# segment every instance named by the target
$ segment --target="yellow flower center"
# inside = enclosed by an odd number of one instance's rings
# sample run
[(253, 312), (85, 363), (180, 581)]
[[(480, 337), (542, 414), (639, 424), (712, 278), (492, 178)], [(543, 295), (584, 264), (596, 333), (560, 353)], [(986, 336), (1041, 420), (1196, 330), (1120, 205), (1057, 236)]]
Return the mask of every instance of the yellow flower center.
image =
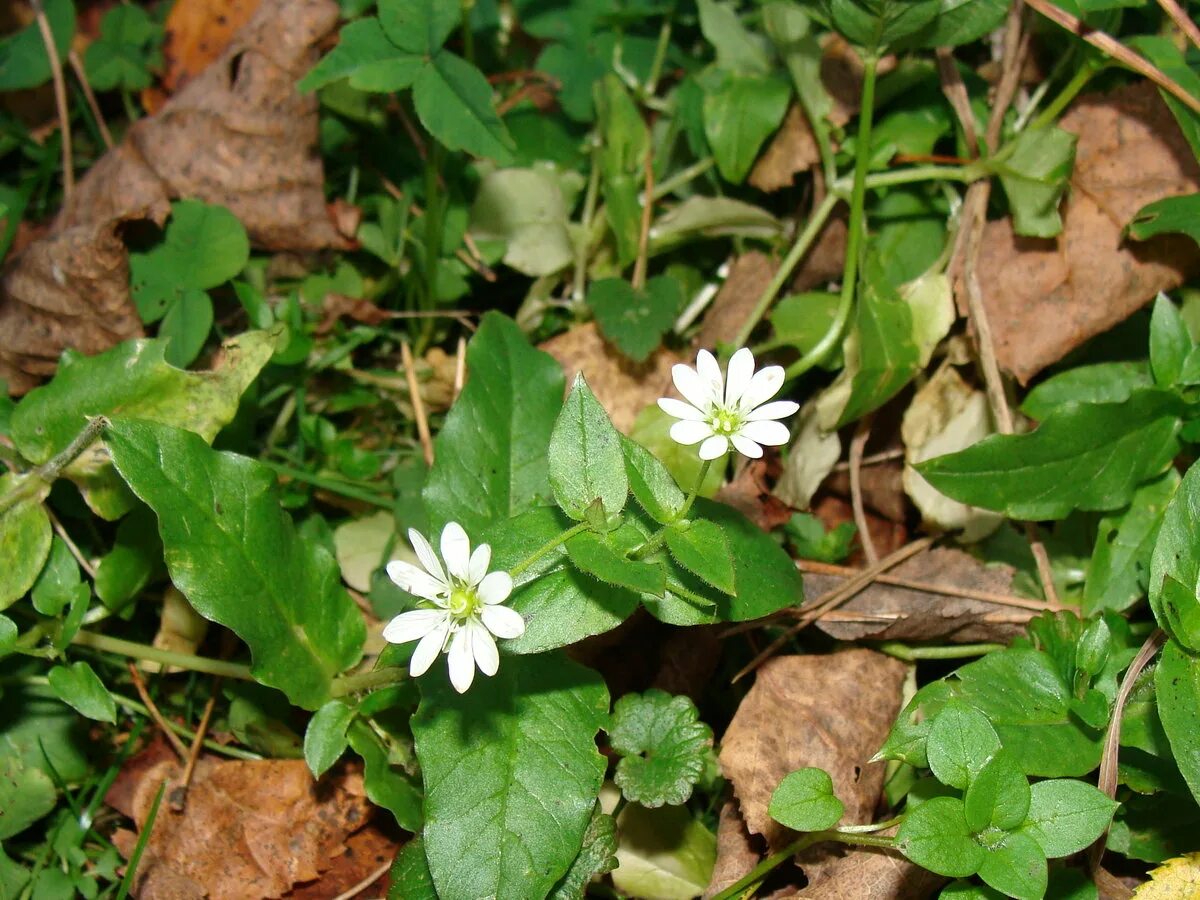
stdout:
[(710, 422), (711, 428), (715, 434), (728, 437), (738, 431), (743, 423), (742, 416), (725, 408), (716, 408)]
[(477, 611), (480, 605), (480, 601), (474, 590), (464, 585), (458, 585), (450, 593), (447, 605), (448, 612), (456, 619), (462, 620), (473, 616)]

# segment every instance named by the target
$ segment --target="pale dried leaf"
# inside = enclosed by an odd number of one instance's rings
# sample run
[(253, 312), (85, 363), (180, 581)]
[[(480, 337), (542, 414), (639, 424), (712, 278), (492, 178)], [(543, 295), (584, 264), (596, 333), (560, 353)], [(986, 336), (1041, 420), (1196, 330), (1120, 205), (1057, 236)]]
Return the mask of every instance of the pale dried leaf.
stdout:
[(736, 258), (730, 267), (729, 272), (709, 308), (695, 342), (698, 347), (712, 348), (721, 342), (729, 342), (734, 339), (751, 313), (776, 271), (777, 263), (766, 254), (756, 251), (750, 251)]
[[(168, 586), (164, 592), (159, 626), (152, 643), (155, 648), (185, 655), (194, 655), (207, 634), (209, 622), (197, 613), (180, 591), (173, 586)], [(146, 672), (161, 672), (164, 668), (162, 664), (150, 661), (142, 661), (139, 666)], [(182, 671), (175, 666), (165, 667), (169, 673)]]
[(761, 191), (772, 192), (791, 186), (795, 175), (806, 171), (820, 161), (820, 154), (811, 128), (800, 107), (794, 103), (789, 109), (782, 125), (755, 164), (748, 178), (750, 184)]
[(820, 881), (792, 896), (808, 900), (919, 900), (930, 896), (945, 879), (908, 861), (897, 854), (880, 849), (854, 847), (846, 855), (830, 861)]
[(783, 502), (794, 508), (806, 510), (821, 484), (833, 469), (841, 455), (841, 443), (837, 431), (823, 432), (817, 419), (815, 404), (810, 400), (800, 411), (793, 426), (794, 436), (783, 465), (783, 472), (774, 492)]

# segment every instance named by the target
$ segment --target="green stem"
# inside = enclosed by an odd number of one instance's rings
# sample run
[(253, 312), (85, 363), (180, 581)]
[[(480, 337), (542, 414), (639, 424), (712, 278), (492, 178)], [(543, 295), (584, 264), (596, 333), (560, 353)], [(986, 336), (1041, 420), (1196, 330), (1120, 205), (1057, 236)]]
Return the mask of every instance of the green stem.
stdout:
[(683, 507), (675, 518), (675, 522), (686, 518), (698, 494), (701, 489), (711, 467), (713, 460), (703, 460), (698, 476), (694, 485), (687, 497)]
[(1005, 649), (1006, 645), (998, 643), (980, 643), (943, 646), (934, 646), (916, 647), (893, 641), (879, 643), (876, 648), (881, 652), (905, 661), (928, 660), (951, 660), (975, 657)]
[(575, 248), (575, 267), (571, 298), (578, 302), (582, 302), (585, 295), (587, 267), (592, 241), (591, 234), (593, 217), (595, 216), (600, 182), (600, 164), (601, 144), (599, 134), (593, 134), (592, 141), (591, 168), (582, 212), (579, 232), (576, 238)]
[(665, 16), (661, 27), (649, 76), (644, 84), (643, 98), (652, 97), (656, 94), (657, 83), (661, 73), (667, 51), (669, 47), (672, 26), (671, 19), (674, 12), (673, 6)]
[(72, 640), (72, 644), (129, 658), (154, 662), (187, 670), (245, 681), (256, 681), (249, 667), (241, 664), (162, 649), (97, 633), (80, 630)]
[(1063, 89), (1038, 115), (1029, 125), (1030, 130), (1046, 127), (1054, 122), (1067, 106), (1103, 67), (1103, 63), (1098, 63), (1092, 58), (1088, 58), (1093, 61), (1086, 62), (1077, 69)]
[[(925, 165), (868, 175), (864, 181), (864, 188), (871, 190), (887, 187), (929, 181), (957, 181), (969, 183), (988, 175), (981, 167), (972, 164), (960, 166)], [(837, 188), (843, 187), (840, 183)]]
[(651, 194), (655, 201), (667, 196), (679, 188), (710, 170), (715, 164), (715, 157), (706, 157), (677, 172), (677, 173), (669, 178), (657, 184)]
[(341, 481), (309, 473), (297, 468), (272, 461), (264, 459), (259, 461), (280, 475), (310, 484), (316, 487), (389, 510), (393, 509), (394, 501), (385, 497), (381, 497)]
[(77, 459), (99, 436), (108, 425), (108, 420), (102, 416), (96, 416), (90, 420), (65, 449), (50, 460), (32, 471), (11, 491), (0, 497), (0, 516), (20, 502), (33, 496), (53, 483), (69, 465)]
[(667, 533), (668, 526), (664, 526), (654, 533), (642, 544), (629, 553), (629, 558), (635, 560), (640, 560), (654, 552), (660, 548), (664, 541)]
[(475, 50), (474, 35), (470, 26), (470, 17), (475, 4), (475, 0), (461, 0), (461, 33), (463, 44), (463, 56), (471, 64), (475, 65)]
[(536, 550), (530, 555), (508, 570), (510, 575), (514, 580), (538, 560), (576, 535), (586, 530), (590, 527), (585, 521), (569, 528)]
[(369, 671), (353, 674), (343, 675), (334, 679), (331, 688), (331, 694), (335, 699), (355, 693), (363, 692), (390, 686), (399, 683), (407, 678), (407, 671), (401, 667), (384, 667)]
[[(213, 740), (205, 739), (202, 745), (207, 749), (232, 758), (244, 760), (259, 760), (264, 757), (256, 753), (225, 745)], [(109, 691), (115, 702), (129, 710), (150, 719), (150, 711), (137, 700)], [(165, 724), (174, 732), (187, 741), (195, 740), (195, 732), (169, 719), (164, 719)]]

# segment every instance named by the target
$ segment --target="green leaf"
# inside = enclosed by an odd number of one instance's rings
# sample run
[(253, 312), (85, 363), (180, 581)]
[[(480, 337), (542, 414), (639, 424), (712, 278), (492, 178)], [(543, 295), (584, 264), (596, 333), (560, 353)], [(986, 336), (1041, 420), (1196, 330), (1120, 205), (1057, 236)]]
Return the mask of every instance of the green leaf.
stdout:
[(482, 72), (470, 63), (448, 51), (440, 50), (418, 74), (413, 85), (413, 100), (418, 117), (427, 130), (450, 151), (460, 150), (478, 156), (490, 158), (502, 166), (512, 162), (513, 140), (493, 107), (492, 90)]
[(390, 887), (387, 900), (439, 900), (428, 866), (422, 838), (418, 833), (400, 849), (389, 872)]
[[(90, 758), (95, 749), (94, 740), (88, 735), (89, 727), (74, 710), (59, 700), (47, 685), (8, 684), (0, 701), (0, 757), (14, 757), (24, 764), (70, 783), (83, 781), (91, 771)], [(5, 802), (0, 798), (0, 809), (5, 808)], [(4, 779), (0, 775), (0, 791)]]
[(563, 876), (579, 852), (604, 775), (605, 763), (595, 746), (595, 734), (607, 724), (608, 693), (599, 675), (557, 654), (504, 660), (496, 676), (477, 683), (465, 695), (456, 693), (443, 676), (422, 679), (422, 703), (411, 722), (426, 789), (424, 837), (429, 868), (440, 896), (514, 898), (542, 896)]
[(1169, 197), (1150, 203), (1138, 211), (1127, 227), (1128, 234), (1137, 240), (1146, 240), (1161, 234), (1185, 234), (1200, 243), (1200, 194), (1190, 194), (1181, 196)]
[(361, 91), (391, 93), (409, 87), (425, 64), (423, 55), (402, 51), (386, 37), (378, 18), (368, 17), (347, 24), (339, 31), (338, 44), (311, 69), (297, 84), (297, 89), (304, 92), (312, 91), (344, 78), (348, 79), (350, 86)]
[(991, 168), (998, 176), (1008, 197), (1015, 234), (1022, 236), (1049, 238), (1055, 236), (1062, 231), (1062, 221), (1058, 211), (1059, 202), (1067, 187), (1074, 163), (1077, 136), (1056, 127), (1050, 126), (1020, 132), (1010, 145), (1012, 149), (1002, 160), (993, 163)]
[(385, 34), (397, 46), (409, 52), (428, 56), (437, 53), (458, 24), (462, 21), (462, 10), (451, 3), (440, 0), (379, 0), (379, 21)]
[(565, 401), (551, 436), (548, 453), (549, 480), (557, 503), (573, 519), (582, 520), (591, 505), (599, 499), (607, 516), (614, 516), (624, 508), (629, 490), (619, 435), (580, 373)]
[(929, 767), (943, 784), (965, 790), (988, 762), (1000, 749), (1000, 740), (987, 717), (976, 709), (958, 701), (950, 701), (933, 721), (928, 734), (926, 751)]
[[(769, 318), (773, 331), (772, 343), (791, 346), (803, 355), (815, 348), (828, 331), (835, 318), (840, 301), (839, 295), (827, 292), (809, 292), (786, 296), (773, 305)], [(840, 354), (832, 354), (835, 358), (832, 362), (827, 358), (822, 364), (823, 368), (840, 368)]]
[(30, 877), (30, 873), (28, 869), (18, 864), (9, 858), (0, 846), (0, 896), (9, 897), (19, 897)]
[(29, 765), (17, 756), (0, 753), (0, 810), (4, 811), (0, 818), (0, 840), (4, 840), (20, 833), (53, 810), (57, 801), (55, 786), (51, 779), (42, 769)]
[(594, 877), (610, 872), (617, 866), (616, 852), (617, 848), (615, 821), (610, 815), (605, 814), (598, 803), (593, 811), (592, 817), (584, 834), (583, 843), (579, 853), (566, 873), (549, 893), (548, 900), (583, 900), (588, 885)]
[(96, 594), (109, 610), (119, 610), (138, 595), (164, 569), (162, 560), (163, 552), (155, 517), (149, 509), (141, 505), (121, 520), (117, 527), (113, 549), (99, 560), (94, 581)]
[(363, 776), (364, 788), (368, 798), (371, 802), (390, 811), (401, 828), (414, 832), (420, 831), (423, 821), (422, 796), (413, 776), (400, 766), (393, 764), (387, 748), (377, 733), (363, 721), (356, 721), (350, 725), (347, 734), (350, 746), (364, 760)]
[[(678, 485), (692, 486), (697, 484), (703, 464), (694, 448), (682, 445), (670, 438), (670, 429), (677, 420), (669, 416), (655, 404), (649, 404), (639, 413), (630, 432), (630, 438), (649, 450), (664, 466)], [(698, 496), (712, 497), (725, 481), (725, 467), (719, 464), (709, 466)]]
[(534, 348), (512, 320), (496, 312), (488, 312), (468, 347), (467, 368), (472, 374), (435, 441), (436, 460), (422, 493), (432, 529), (439, 531), (447, 521), (458, 521), (471, 535), (497, 520), (507, 519), (549, 499), (550, 490), (546, 472), (546, 450), (563, 400), (564, 379), (561, 367), (551, 356)]
[(1160, 626), (1189, 650), (1200, 650), (1200, 600), (1196, 597), (1200, 586), (1200, 551), (1195, 538), (1200, 531), (1200, 466), (1193, 465), (1188, 470), (1166, 507), (1151, 559), (1149, 594), (1150, 605)]
[(666, 589), (664, 569), (661, 565), (627, 558), (621, 548), (615, 547), (603, 537), (591, 532), (583, 532), (570, 539), (566, 545), (568, 556), (573, 564), (581, 571), (610, 585), (656, 596), (662, 596)]
[(714, 197), (693, 195), (667, 211), (655, 220), (650, 233), (650, 252), (654, 255), (704, 238), (739, 237), (771, 241), (780, 236), (783, 230), (781, 221), (761, 207), (728, 197)]
[(706, 755), (713, 738), (711, 729), (699, 719), (698, 711), (690, 699), (684, 695), (673, 696), (656, 688), (641, 694), (626, 694), (615, 703), (609, 733), (611, 746), (622, 758), (617, 766), (614, 780), (626, 799), (650, 808), (686, 803), (703, 774)]
[(684, 299), (678, 282), (670, 276), (662, 275), (647, 280), (643, 290), (637, 292), (625, 279), (615, 278), (603, 279), (592, 283), (587, 294), (587, 303), (592, 310), (604, 336), (618, 347), (622, 353), (637, 362), (644, 362), (661, 343), (663, 335), (669, 331), (682, 308)]
[(80, 660), (68, 666), (64, 665), (55, 666), (48, 674), (49, 685), (56, 695), (83, 715), (89, 718), (112, 724), (116, 723), (116, 707), (113, 698), (89, 664)]
[(739, 185), (749, 172), (764, 142), (779, 126), (787, 110), (791, 89), (787, 83), (775, 77), (732, 74), (727, 73), (718, 86), (705, 94), (703, 102), (704, 129), (722, 178)]
[(1125, 402), (1137, 389), (1153, 387), (1153, 381), (1146, 361), (1101, 363), (1077, 367), (1053, 376), (1035, 387), (1026, 397), (1021, 406), (1023, 412), (1034, 419), (1043, 420), (1060, 408), (1068, 404), (1100, 404)]
[[(1195, 97), (1200, 96), (1200, 75), (1191, 66), (1180, 50), (1167, 35), (1137, 35), (1127, 39), (1127, 45), (1147, 58), (1165, 74)], [(1200, 155), (1200, 114), (1169, 92), (1160, 88), (1159, 93), (1173, 114), (1194, 154)]]
[(747, 29), (734, 4), (716, 2), (712, 0), (698, 0), (699, 25), (704, 36), (716, 51), (717, 65), (720, 69), (745, 74), (768, 75), (771, 70), (771, 61), (762, 38)]
[(712, 586), (730, 595), (736, 595), (735, 573), (728, 540), (720, 527), (707, 519), (697, 519), (672, 525), (666, 530), (666, 544), (673, 558), (682, 566)]
[(789, 773), (771, 795), (768, 811), (770, 816), (785, 827), (798, 831), (821, 831), (835, 826), (844, 813), (844, 806), (835, 794), (830, 775), (824, 769), (808, 767)]
[(1010, 5), (1003, 0), (941, 0), (939, 13), (931, 28), (920, 32), (922, 47), (954, 47), (973, 42), (996, 29), (1003, 21)]
[(650, 517), (661, 524), (674, 522), (682, 510), (687, 497), (663, 464), (648, 450), (632, 439), (621, 436), (622, 451), (624, 455), (626, 472), (632, 495)]
[(710, 882), (716, 857), (716, 837), (685, 807), (669, 806), (652, 809), (628, 803), (617, 818), (619, 840), (617, 854), (618, 866), (611, 876), (617, 889), (627, 896), (660, 898), (664, 900), (687, 900), (700, 896)]
[(347, 731), (356, 714), (354, 708), (339, 700), (331, 700), (319, 708), (310, 720), (304, 735), (304, 757), (314, 777), (319, 779), (343, 754), (348, 744)]
[(595, 86), (596, 115), (601, 138), (600, 161), (605, 181), (610, 182), (622, 176), (635, 176), (632, 184), (636, 194), (636, 178), (643, 169), (650, 136), (637, 104), (622, 81), (615, 73), (609, 72)]
[(0, 614), (0, 659), (12, 652), (19, 635), (16, 624), (6, 616)]
[(913, 862), (936, 873), (950, 877), (967, 877), (977, 872), (984, 861), (985, 851), (973, 838), (966, 821), (963, 802), (953, 797), (934, 797), (907, 812), (896, 834), (896, 848)]
[(1194, 797), (1200, 802), (1200, 660), (1173, 641), (1168, 641), (1163, 650), (1155, 675), (1155, 681), (1158, 711), (1176, 762)]
[(1067, 405), (1056, 410), (1029, 435), (994, 435), (965, 450), (919, 464), (916, 470), (941, 492), (960, 502), (1001, 512), (1010, 517), (1031, 520), (1064, 518), (1072, 509), (1099, 511), (1115, 509), (1128, 503), (1138, 484), (1161, 472), (1178, 451), (1181, 404), (1173, 393), (1145, 388), (1132, 394), (1125, 403)]
[(1166, 388), (1172, 387), (1179, 382), (1185, 360), (1192, 349), (1193, 343), (1179, 310), (1161, 291), (1156, 298), (1151, 316), (1149, 349), (1151, 369), (1156, 385)]
[(486, 174), (479, 186), (470, 212), (470, 232), (476, 240), (499, 240), (505, 242), (504, 263), (525, 275), (536, 277), (554, 274), (573, 262), (575, 252), (568, 226), (568, 211), (560, 181), (553, 169), (541, 167), (502, 169)]
[[(52, 69), (39, 26), (36, 22), (31, 22), (24, 27), (0, 40), (0, 91), (8, 92), (38, 87), (51, 79)], [(60, 60), (66, 60), (75, 32), (75, 9), (72, 0), (46, 0), (43, 4), (54, 42)]]
[[(186, 372), (165, 362), (166, 340), (139, 340), (126, 342), (106, 352), (61, 366), (52, 382), (28, 393), (13, 415), (13, 439), (20, 453), (32, 462), (42, 464), (67, 447), (93, 416), (114, 413), (185, 428), (210, 441), (235, 416), (240, 398), (270, 358), (274, 347), (274, 337), (264, 332), (248, 332), (225, 342), (218, 366), (209, 372)], [(100, 441), (65, 470), (65, 474), (79, 485), (92, 509), (104, 518), (115, 519), (132, 509), (133, 500), (115, 472)]]
[[(26, 593), (35, 582), (51, 550), (53, 534), (50, 522), (42, 502), (49, 494), (50, 486), (41, 482), (32, 493), (0, 513), (0, 610), (4, 610)], [(0, 499), (31, 479), (38, 479), (35, 474), (20, 475), (10, 473), (0, 476)]]
[(161, 29), (143, 8), (130, 5), (122, 5), (108, 9), (100, 23), (100, 37), (89, 45), (84, 56), (84, 63), (88, 78), (93, 88), (104, 92), (118, 88), (129, 91), (140, 91), (150, 86), (151, 78), (148, 66), (158, 56), (152, 45), (161, 35)]
[(1143, 484), (1136, 489), (1127, 508), (1117, 513), (1105, 516), (1099, 522), (1093, 553), (1088, 567), (1083, 596), (1083, 611), (1085, 615), (1109, 609), (1120, 612), (1131, 607), (1146, 594), (1150, 578), (1151, 558), (1166, 509), (1180, 482), (1180, 477), (1174, 469), (1169, 469), (1161, 477)]
[(852, 541), (857, 533), (857, 527), (851, 522), (842, 522), (827, 532), (822, 521), (812, 514), (804, 513), (794, 513), (791, 518), (784, 526), (784, 531), (796, 554), (797, 558), (829, 563), (840, 563), (850, 555)]
[[(503, 643), (505, 652), (517, 654), (535, 653), (576, 643), (584, 638), (609, 631), (621, 624), (638, 607), (638, 594), (603, 583), (584, 574), (568, 563), (565, 547), (560, 546), (545, 555), (517, 578), (510, 605), (526, 619), (527, 627), (524, 635)], [(482, 534), (492, 548), (493, 569), (509, 569), (557, 537), (572, 524), (557, 508), (544, 507), (498, 523)]]
[(360, 660), (366, 633), (361, 614), (341, 585), (337, 566), (328, 550), (300, 538), (289, 516), (280, 507), (273, 472), (253, 459), (211, 450), (196, 434), (145, 421), (115, 419), (106, 437), (116, 467), (136, 494), (157, 513), (170, 578), (200, 615), (233, 630), (251, 649), (255, 678), (281, 690), (297, 705), (313, 710), (327, 701), (332, 678)]
[(988, 828), (994, 828), (1010, 831), (1023, 823), (1030, 808), (1031, 796), (1029, 783), (1012, 755), (1000, 750), (978, 771), (967, 787), (964, 802), (967, 823), (973, 832), (981, 832)]
[(1072, 779), (1055, 779), (1033, 783), (1029, 815), (1019, 830), (1034, 839), (1048, 858), (1059, 858), (1081, 851), (1094, 842), (1108, 826), (1118, 804), (1090, 784)]
[(1019, 832), (1005, 835), (996, 845), (989, 847), (978, 872), (979, 876), (984, 882), (1008, 896), (1022, 900), (1042, 900), (1047, 888), (1048, 870), (1046, 857), (1038, 843), (1026, 834)]
[(821, 0), (821, 5), (827, 13), (834, 28), (848, 40), (869, 50), (876, 50), (922, 33), (938, 14), (941, 7), (940, 0)]
[(88, 590), (81, 580), (79, 566), (66, 544), (61, 538), (54, 537), (47, 561), (33, 587), (31, 597), (35, 609), (44, 616), (57, 616), (75, 600), (80, 588)]
[(179, 368), (185, 368), (198, 356), (204, 345), (212, 328), (214, 315), (212, 300), (205, 291), (189, 290), (180, 294), (169, 306), (161, 322), (158, 333), (160, 337), (170, 339), (165, 354), (166, 362)]

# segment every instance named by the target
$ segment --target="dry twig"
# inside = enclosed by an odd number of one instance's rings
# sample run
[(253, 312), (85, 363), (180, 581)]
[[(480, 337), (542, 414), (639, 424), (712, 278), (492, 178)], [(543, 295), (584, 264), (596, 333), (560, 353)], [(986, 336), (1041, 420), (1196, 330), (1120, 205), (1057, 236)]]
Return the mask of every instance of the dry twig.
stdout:
[(113, 139), (86, 74), (83, 62), (76, 51), (72, 49), (68, 55), (68, 60), (84, 94), (85, 98), (94, 118), (103, 141), (107, 149), (111, 149), (114, 145)]
[(163, 716), (150, 696), (141, 673), (133, 661), (128, 661), (127, 666), (132, 678), (135, 689), (152, 720), (167, 739), (179, 757), (181, 762), (186, 761), (188, 754), (188, 749)]
[(870, 436), (871, 424), (871, 416), (867, 415), (859, 422), (849, 447), (849, 476), (851, 499), (854, 519), (866, 559), (869, 564), (875, 564), (879, 558), (869, 529), (863, 502), (861, 479), (861, 471), (864, 447)]
[(53, 34), (41, 0), (31, 0), (37, 23), (50, 63), (54, 93), (61, 134), (64, 205), (69, 205), (73, 196), (75, 183), (73, 167), (72, 139), (65, 83), (62, 71), (62, 61), (58, 53)]
[(401, 343), (401, 354), (411, 401), (413, 407), (420, 443), (427, 466), (432, 466), (434, 461), (434, 453), (431, 435), (423, 400), (421, 396), (417, 379), (414, 362), (408, 342), (406, 340)]

